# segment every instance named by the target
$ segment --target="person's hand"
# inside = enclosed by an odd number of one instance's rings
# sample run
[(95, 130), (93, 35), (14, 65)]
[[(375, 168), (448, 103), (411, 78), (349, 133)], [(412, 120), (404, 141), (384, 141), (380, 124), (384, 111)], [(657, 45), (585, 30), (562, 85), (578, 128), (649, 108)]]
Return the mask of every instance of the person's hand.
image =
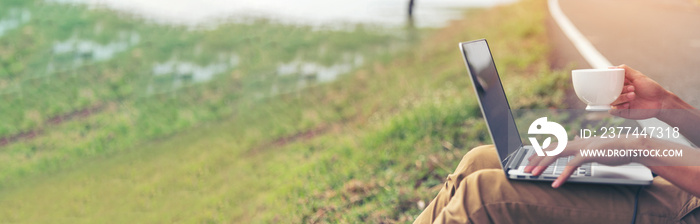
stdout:
[(624, 64), (619, 66), (610, 68), (621, 68), (625, 70), (625, 80), (623, 90), (619, 97), (611, 104), (613, 108), (610, 112), (613, 115), (629, 119), (645, 119), (657, 117), (663, 108), (664, 101), (668, 99), (673, 94), (662, 87), (655, 81), (638, 71), (633, 69)]
[[(593, 138), (583, 139), (578, 138), (569, 142), (563, 152), (555, 156), (538, 156), (534, 153), (529, 159), (529, 164), (525, 167), (524, 171), (536, 176), (541, 175), (544, 170), (551, 164), (561, 157), (575, 156), (569, 162), (562, 173), (552, 184), (552, 188), (557, 188), (563, 184), (578, 167), (585, 163), (595, 162), (611, 166), (624, 165), (633, 162), (632, 157), (599, 157), (587, 156), (585, 157), (581, 155), (581, 149), (625, 149), (631, 146), (639, 145), (638, 139), (598, 138)], [(550, 150), (556, 147), (557, 143), (552, 143), (545, 151)]]

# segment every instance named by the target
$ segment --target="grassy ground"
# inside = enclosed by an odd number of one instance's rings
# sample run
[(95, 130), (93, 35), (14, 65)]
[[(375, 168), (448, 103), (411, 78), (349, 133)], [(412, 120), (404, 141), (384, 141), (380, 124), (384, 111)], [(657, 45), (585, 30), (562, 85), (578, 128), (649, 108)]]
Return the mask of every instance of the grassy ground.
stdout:
[[(410, 222), (420, 211), (419, 202), (429, 203), (445, 177), (468, 149), (490, 142), (456, 45), (461, 41), (488, 37), (499, 70), (514, 108), (537, 108), (560, 107), (568, 81), (566, 72), (551, 71), (547, 62), (548, 48), (544, 23), (546, 12), (545, 1), (526, 0), (513, 5), (469, 12), (466, 17), (435, 33), (407, 52), (388, 60), (373, 60), (336, 82), (307, 88), (292, 94), (284, 94), (253, 100), (236, 101), (235, 105), (223, 104), (232, 112), (208, 118), (217, 122), (203, 122), (205, 118), (142, 138), (133, 137), (130, 142), (142, 142), (113, 153), (96, 153), (87, 159), (73, 159), (72, 153), (58, 158), (68, 158), (76, 164), (51, 173), (52, 168), (31, 167), (37, 171), (6, 186), (0, 192), (0, 223), (183, 223), (336, 222), (349, 223)], [(174, 113), (174, 117), (191, 117), (193, 113), (176, 109), (177, 102), (164, 100), (162, 113)], [(106, 111), (141, 111), (127, 103), (118, 103)], [(151, 119), (173, 119), (158, 113), (147, 113), (152, 117), (142, 118), (145, 126), (152, 127)], [(64, 124), (54, 132), (74, 131), (77, 127)], [(115, 113), (87, 119), (115, 119)], [(209, 36), (214, 44), (222, 36), (215, 33)], [(264, 68), (262, 62), (270, 60), (260, 56), (260, 66), (246, 71)], [(226, 89), (215, 82), (206, 89)], [(10, 145), (19, 148), (38, 140)], [(212, 105), (228, 102), (220, 97)], [(341, 41), (338, 46), (357, 46)], [(207, 95), (207, 90), (191, 91)], [(63, 138), (67, 134), (56, 134), (55, 138)], [(231, 77), (241, 74), (232, 70)]]
[[(115, 153), (136, 143), (164, 137), (206, 122), (211, 122), (248, 112), (249, 106), (281, 94), (298, 94), (300, 89), (320, 84), (370, 62), (388, 60), (388, 55), (408, 42), (405, 37), (378, 31), (374, 27), (349, 25), (346, 30), (316, 30), (311, 27), (281, 25), (260, 19), (250, 19), (249, 23), (225, 24), (212, 29), (201, 29), (155, 24), (117, 14), (112, 11), (40, 1), (1, 1), (0, 6), (0, 24), (20, 24), (0, 34), (0, 106), (0, 148), (0, 185), (11, 184), (13, 178), (48, 172), (81, 163), (81, 159), (103, 154)], [(317, 125), (311, 120), (293, 127), (267, 126), (271, 136), (280, 136)], [(293, 105), (289, 110), (297, 111), (305, 105)]]

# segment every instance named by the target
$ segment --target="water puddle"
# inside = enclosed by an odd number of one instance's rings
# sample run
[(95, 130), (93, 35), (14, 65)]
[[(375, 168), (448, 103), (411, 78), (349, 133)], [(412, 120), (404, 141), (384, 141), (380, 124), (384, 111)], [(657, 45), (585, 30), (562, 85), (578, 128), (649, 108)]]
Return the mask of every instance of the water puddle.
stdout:
[(152, 95), (172, 92), (180, 88), (199, 83), (202, 83), (210, 81), (217, 75), (233, 69), (240, 64), (240, 58), (237, 54), (232, 54), (227, 61), (225, 56), (220, 56), (220, 62), (208, 64), (205, 67), (192, 62), (173, 59), (165, 62), (155, 64), (152, 68), (153, 79), (146, 89), (146, 95)]
[[(50, 2), (77, 4), (85, 4), (95, 7), (105, 7), (133, 14), (162, 23), (194, 25), (204, 25), (234, 16), (262, 17), (286, 23), (322, 26), (341, 23), (357, 23), (393, 26), (402, 26), (406, 24), (408, 7), (408, 0), (357, 0), (353, 1), (337, 0), (304, 0), (290, 1), (268, 0), (241, 1), (199, 0), (169, 0), (166, 5), (160, 0), (46, 0)], [(414, 15), (416, 27), (438, 27), (443, 26), (449, 21), (461, 17), (464, 8), (477, 7), (487, 7), (514, 2), (516, 0), (415, 0)]]
[(52, 53), (54, 55), (47, 65), (47, 72), (50, 73), (57, 72), (66, 69), (76, 68), (89, 63), (111, 60), (116, 55), (125, 51), (139, 43), (141, 39), (139, 33), (119, 32), (114, 41), (102, 44), (92, 40), (72, 37), (67, 40), (55, 43), (52, 47)]
[(344, 57), (343, 58), (342, 62), (327, 66), (322, 65), (318, 63), (300, 60), (295, 60), (291, 62), (280, 64), (277, 68), (277, 74), (281, 76), (298, 75), (303, 79), (313, 79), (321, 83), (334, 81), (339, 75), (350, 72), (353, 69), (360, 66), (364, 63), (364, 57), (361, 55), (355, 55), (350, 61), (348, 56)]
[(23, 24), (27, 22), (31, 19), (31, 14), (29, 10), (23, 9), (10, 9), (5, 16), (0, 17), (0, 37), (4, 35), (9, 31), (13, 30), (19, 27)]
[(290, 62), (279, 64), (276, 69), (276, 75), (282, 80), (274, 83), (271, 86), (269, 94), (271, 96), (293, 92), (309, 87), (310, 85), (326, 83), (335, 81), (341, 75), (346, 74), (363, 65), (365, 60), (363, 56), (359, 54), (352, 55), (350, 54), (344, 54), (340, 61), (331, 65), (326, 65), (316, 62), (297, 59)]

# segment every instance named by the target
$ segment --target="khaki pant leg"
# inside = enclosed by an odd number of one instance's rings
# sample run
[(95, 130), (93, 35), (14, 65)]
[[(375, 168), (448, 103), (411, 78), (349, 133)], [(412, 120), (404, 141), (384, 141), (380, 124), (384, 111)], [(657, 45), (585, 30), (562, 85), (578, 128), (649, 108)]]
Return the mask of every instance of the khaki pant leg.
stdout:
[(449, 203), (437, 217), (434, 223), (629, 223), (632, 217), (635, 188), (607, 185), (568, 184), (558, 189), (552, 189), (549, 182), (534, 182), (512, 181), (507, 180), (504, 172), (500, 169), (478, 171), (464, 179), (455, 195)]
[[(437, 217), (434, 223), (630, 223), (633, 215), (635, 194), (640, 187), (636, 186), (581, 184), (567, 184), (558, 189), (551, 188), (551, 182), (536, 182), (507, 180), (504, 173), (500, 168), (476, 171), (463, 180), (452, 199)], [(679, 214), (690, 199), (688, 194), (660, 179), (655, 184), (643, 188), (639, 200), (636, 223), (679, 223), (681, 218)]]
[(663, 223), (653, 217), (671, 217), (666, 223), (700, 223), (700, 209), (696, 209), (700, 206), (700, 200), (696, 197), (680, 189), (666, 180), (660, 177), (656, 177), (652, 185), (645, 187), (640, 195), (639, 200), (637, 219), (637, 223)]
[(499, 158), (495, 148), (493, 145), (486, 145), (471, 149), (462, 159), (454, 172), (448, 176), (444, 185), (436, 197), (417, 218), (414, 223), (432, 223), (439, 213), (448, 203), (456, 191), (463, 179), (469, 175), (481, 169), (501, 169)]
[[(415, 223), (484, 223), (628, 223), (632, 220), (634, 197), (639, 187), (633, 186), (581, 184), (567, 184), (559, 189), (552, 189), (549, 182), (510, 181), (506, 179), (493, 146), (482, 146), (471, 150), (464, 157), (453, 174), (449, 175), (445, 184), (437, 196), (416, 220)], [(658, 176), (652, 185), (643, 188), (639, 198), (637, 217), (637, 223), (696, 223), (700, 218), (700, 200), (679, 189)]]

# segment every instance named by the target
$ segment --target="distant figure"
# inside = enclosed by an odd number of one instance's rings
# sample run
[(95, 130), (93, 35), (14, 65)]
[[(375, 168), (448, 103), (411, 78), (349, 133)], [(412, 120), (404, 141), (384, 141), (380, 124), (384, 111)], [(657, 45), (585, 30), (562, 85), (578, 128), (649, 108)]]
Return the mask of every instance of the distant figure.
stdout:
[(408, 15), (411, 19), (413, 12), (414, 0), (409, 0), (408, 11)]

